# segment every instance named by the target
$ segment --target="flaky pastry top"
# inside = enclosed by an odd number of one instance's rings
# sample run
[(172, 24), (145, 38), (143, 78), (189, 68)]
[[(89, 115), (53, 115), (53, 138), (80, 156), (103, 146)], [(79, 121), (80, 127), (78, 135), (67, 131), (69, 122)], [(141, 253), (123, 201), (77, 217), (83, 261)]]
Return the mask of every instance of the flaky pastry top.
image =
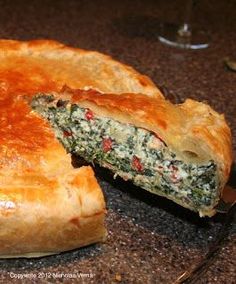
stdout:
[(48, 91), (59, 91), (63, 85), (67, 84), (72, 88), (83, 88), (88, 87), (97, 89), (103, 92), (122, 93), (127, 92), (138, 93), (136, 92), (144, 93), (150, 96), (162, 96), (161, 92), (148, 77), (140, 74), (132, 68), (114, 60), (110, 57), (94, 51), (87, 51), (77, 48), (68, 47), (58, 42), (50, 40), (18, 41), (10, 40), (0, 40), (0, 92), (33, 94), (40, 91), (44, 92)]

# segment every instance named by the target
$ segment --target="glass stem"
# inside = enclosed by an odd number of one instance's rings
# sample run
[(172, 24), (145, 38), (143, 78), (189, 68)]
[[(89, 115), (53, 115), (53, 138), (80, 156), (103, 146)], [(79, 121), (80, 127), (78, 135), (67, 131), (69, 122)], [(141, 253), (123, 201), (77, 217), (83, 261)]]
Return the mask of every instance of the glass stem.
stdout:
[(184, 15), (184, 19), (183, 23), (178, 30), (178, 35), (182, 37), (191, 37), (191, 22), (192, 12), (193, 4), (193, 0), (187, 0), (185, 13)]
[(178, 35), (182, 37), (191, 37), (191, 28), (189, 24), (187, 23), (183, 23), (185, 24), (182, 24), (178, 30)]

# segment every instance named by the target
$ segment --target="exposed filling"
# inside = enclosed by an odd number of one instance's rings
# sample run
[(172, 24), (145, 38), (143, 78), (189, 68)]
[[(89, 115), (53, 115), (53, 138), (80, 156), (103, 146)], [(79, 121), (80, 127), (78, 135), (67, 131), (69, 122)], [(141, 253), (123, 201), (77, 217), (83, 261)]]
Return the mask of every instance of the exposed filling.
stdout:
[(68, 151), (82, 157), (89, 162), (96, 162), (100, 165), (109, 169), (126, 180), (131, 180), (134, 184), (154, 193), (159, 194), (183, 203), (197, 210), (213, 206), (218, 196), (218, 192), (219, 182), (216, 175), (217, 167), (214, 161), (210, 160), (203, 164), (189, 164), (182, 161), (169, 148), (162, 139), (155, 134), (145, 129), (136, 127), (134, 125), (122, 123), (107, 117), (100, 117), (88, 109), (60, 100), (55, 104), (52, 96), (36, 96), (32, 103), (32, 107), (50, 122), (55, 131), (57, 137)]

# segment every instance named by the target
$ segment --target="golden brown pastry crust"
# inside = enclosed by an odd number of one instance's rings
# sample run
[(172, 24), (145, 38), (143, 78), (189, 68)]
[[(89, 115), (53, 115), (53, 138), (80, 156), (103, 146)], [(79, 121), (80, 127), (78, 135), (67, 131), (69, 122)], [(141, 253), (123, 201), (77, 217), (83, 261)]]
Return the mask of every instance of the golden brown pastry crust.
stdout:
[[(65, 174), (60, 177), (32, 177), (31, 175), (19, 176), (19, 183), (16, 176), (15, 178), (14, 185), (9, 184), (1, 185), (0, 191), (1, 197), (0, 215), (1, 225), (1, 231), (0, 238), (1, 242), (0, 257), (7, 256), (14, 256), (30, 253), (51, 254), (73, 249), (93, 243), (104, 240), (106, 235), (106, 231), (104, 227), (104, 200), (100, 189), (96, 182), (91, 168), (86, 167), (76, 170), (67, 170), (67, 174)], [(24, 181), (28, 178), (28, 186)]]
[[(162, 98), (154, 98), (139, 94), (134, 95), (129, 93), (120, 95), (112, 94), (102, 94), (97, 91), (72, 90), (64, 88), (65, 93), (59, 95), (60, 98), (67, 99), (84, 107), (88, 107), (100, 115), (110, 117), (126, 123), (130, 123), (147, 129), (154, 132), (176, 153), (185, 161), (197, 163), (213, 160), (218, 164), (220, 185), (222, 190), (229, 176), (232, 159), (232, 140), (230, 130), (223, 116), (214, 111), (209, 105), (188, 99), (183, 104), (175, 105)], [(211, 215), (211, 212), (202, 212), (201, 215)]]
[(94, 51), (87, 51), (76, 48), (68, 47), (56, 41), (42, 40), (38, 40), (26, 42), (9, 40), (0, 40), (0, 90), (9, 93), (28, 93), (33, 94), (36, 92), (59, 91), (62, 86), (66, 84), (72, 88), (83, 88), (87, 86), (97, 89), (103, 92), (122, 93), (126, 92), (139, 93), (143, 93), (152, 96), (163, 96), (158, 89), (148, 77), (140, 74), (130, 67), (116, 61), (110, 57)]

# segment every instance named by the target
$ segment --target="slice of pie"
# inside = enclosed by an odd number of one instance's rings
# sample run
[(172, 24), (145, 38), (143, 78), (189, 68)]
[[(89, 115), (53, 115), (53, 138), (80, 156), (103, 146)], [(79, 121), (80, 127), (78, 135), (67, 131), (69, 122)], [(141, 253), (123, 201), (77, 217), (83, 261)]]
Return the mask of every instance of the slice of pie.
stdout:
[(40, 115), (48, 120), (54, 129), (57, 137), (62, 143), (68, 152), (76, 154), (91, 162), (95, 161), (104, 167), (108, 168), (126, 180), (130, 180), (137, 185), (156, 194), (164, 196), (187, 208), (199, 212), (200, 216), (211, 216), (215, 214), (215, 207), (219, 201), (224, 187), (229, 175), (232, 157), (231, 133), (223, 117), (205, 104), (191, 100), (179, 105), (174, 105), (162, 98), (153, 98), (140, 94), (105, 94), (92, 90), (71, 90), (67, 88), (64, 92), (55, 94), (40, 94), (33, 99), (32, 106)]

